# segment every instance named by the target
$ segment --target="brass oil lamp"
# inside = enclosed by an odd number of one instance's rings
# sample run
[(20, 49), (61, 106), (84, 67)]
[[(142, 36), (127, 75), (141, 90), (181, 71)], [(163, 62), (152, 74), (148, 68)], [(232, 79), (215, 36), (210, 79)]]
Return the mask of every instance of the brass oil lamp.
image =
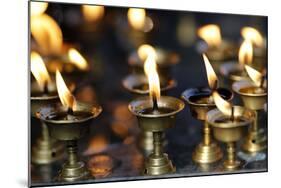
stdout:
[(102, 109), (100, 106), (87, 104), (76, 101), (74, 97), (70, 92), (65, 84), (61, 75), (58, 70), (56, 73), (56, 84), (58, 89), (58, 93), (62, 104), (51, 105), (41, 108), (37, 115), (48, 126), (50, 133), (52, 137), (62, 141), (65, 141), (67, 146), (68, 158), (67, 162), (65, 162), (57, 177), (59, 181), (65, 181), (69, 182), (87, 179), (90, 178), (90, 173), (84, 162), (80, 161), (77, 154), (78, 150), (77, 141), (79, 139), (89, 132), (91, 123), (94, 118), (95, 118), (101, 113)]
[[(163, 58), (163, 52), (156, 49), (150, 45), (146, 44), (142, 44), (134, 54), (130, 56), (129, 60), (129, 64), (132, 69), (132, 73), (123, 80), (122, 84), (124, 88), (132, 93), (134, 98), (137, 98), (141, 96), (145, 96), (149, 94), (149, 85), (148, 80), (146, 75), (145, 77), (145, 69), (144, 69), (146, 61), (145, 60), (150, 53), (157, 57), (158, 57), (156, 62), (161, 61), (157, 64), (160, 70), (162, 70), (162, 78), (160, 74), (160, 88), (162, 93), (165, 93), (173, 88), (175, 88), (177, 84), (176, 80), (172, 79), (168, 73), (170, 70), (169, 66), (164, 63), (167, 58), (165, 55)], [(142, 131), (139, 142), (140, 148), (143, 150), (144, 154), (150, 154), (153, 149), (153, 136), (152, 132)], [(163, 140), (164, 145), (167, 144), (167, 139), (166, 141), (165, 137), (163, 132)], [(160, 65), (165, 65), (163, 66)]]
[[(32, 73), (36, 80), (36, 82), (31, 83), (31, 113), (33, 117), (36, 117), (36, 113), (39, 108), (46, 105), (58, 102), (58, 97), (56, 87), (52, 81), (41, 57), (38, 53), (33, 51), (31, 54), (31, 69)], [(36, 144), (32, 146), (31, 155), (31, 159), (32, 163), (37, 164), (49, 164), (56, 161), (61, 159), (64, 155), (64, 150), (63, 145), (56, 140), (50, 137), (48, 128), (45, 123), (41, 121), (41, 136), (37, 140)]]
[(210, 88), (194, 88), (188, 89), (182, 93), (182, 97), (187, 103), (189, 105), (192, 116), (197, 119), (203, 122), (204, 126), (203, 131), (203, 140), (196, 147), (192, 155), (192, 159), (197, 163), (203, 166), (207, 166), (203, 164), (213, 163), (219, 161), (223, 156), (222, 150), (218, 145), (212, 138), (211, 134), (212, 130), (210, 126), (206, 120), (207, 112), (216, 107), (212, 95), (213, 91), (217, 91), (221, 97), (222, 97), (226, 100), (232, 100), (232, 92), (226, 89), (222, 88), (217, 88), (218, 82), (217, 77), (206, 55), (204, 53), (203, 56), (208, 77), (208, 80)]
[(154, 47), (148, 44), (143, 44), (138, 47), (138, 50), (132, 52), (129, 57), (128, 60), (129, 65), (133, 74), (139, 74), (143, 75), (144, 73), (144, 63), (147, 57), (147, 54), (150, 53), (156, 54), (156, 59), (158, 70), (159, 75), (161, 83), (168, 82), (173, 79), (172, 78), (172, 67), (178, 63), (180, 58), (179, 55), (174, 52), (168, 51), (164, 49), (158, 47)]
[(226, 150), (227, 154), (225, 161), (223, 163), (224, 169), (231, 171), (235, 170), (241, 167), (242, 162), (237, 158), (236, 153), (236, 143), (240, 140), (247, 134), (247, 130), (252, 124), (254, 120), (255, 114), (252, 110), (239, 106), (234, 106), (229, 103), (222, 98), (217, 92), (213, 92), (213, 97), (216, 105), (218, 109), (213, 109), (207, 113), (207, 123), (213, 127), (213, 134), (216, 139), (227, 144)]
[(218, 71), (221, 64), (224, 61), (234, 58), (236, 53), (237, 49), (236, 45), (232, 42), (225, 39), (222, 39), (221, 31), (219, 26), (214, 24), (209, 24), (199, 28), (197, 33), (200, 38), (204, 40), (197, 43), (197, 50), (200, 54), (204, 53), (208, 56), (211, 61), (215, 71)]
[(145, 70), (148, 77), (149, 85), (149, 90), (150, 96), (142, 97), (135, 99), (130, 103), (128, 107), (131, 112), (137, 117), (139, 126), (143, 132), (153, 132), (153, 151), (146, 159), (143, 173), (147, 175), (158, 175), (170, 173), (175, 172), (175, 168), (172, 163), (169, 159), (167, 154), (163, 152), (162, 138), (163, 133), (165, 130), (174, 126), (176, 114), (181, 111), (184, 107), (184, 103), (180, 100), (172, 97), (164, 96), (160, 96), (160, 88), (159, 77), (157, 73), (155, 60), (155, 56), (150, 54), (147, 59), (145, 66)]
[[(133, 98), (135, 99), (142, 96), (146, 96), (149, 95), (149, 86), (147, 77), (145, 75), (137, 74), (131, 74), (125, 78), (122, 83), (124, 88), (129, 91), (133, 94)], [(143, 131), (141, 134), (139, 142), (140, 147), (144, 152), (146, 154), (150, 154), (153, 149), (153, 133), (151, 132)], [(164, 93), (174, 88), (177, 84), (175, 80), (171, 80), (169, 81), (164, 83), (160, 85), (161, 92)], [(164, 145), (167, 143), (165, 139), (164, 132), (163, 135)]]
[(264, 128), (260, 126), (259, 116), (264, 109), (264, 107), (267, 102), (267, 92), (265, 76), (262, 73), (247, 65), (244, 66), (246, 70), (252, 80), (253, 81), (245, 81), (235, 82), (233, 85), (233, 89), (242, 99), (245, 106), (246, 107), (256, 112), (256, 117), (253, 125), (250, 129), (247, 138), (242, 146), (244, 150), (251, 153), (255, 153), (263, 150), (267, 148), (267, 141), (266, 134)]

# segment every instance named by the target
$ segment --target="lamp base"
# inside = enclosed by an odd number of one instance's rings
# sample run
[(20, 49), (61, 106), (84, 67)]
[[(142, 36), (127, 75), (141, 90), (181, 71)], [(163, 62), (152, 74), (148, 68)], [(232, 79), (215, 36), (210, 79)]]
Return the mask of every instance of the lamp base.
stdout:
[(63, 166), (63, 167), (59, 174), (58, 179), (60, 181), (64, 181), (71, 182), (81, 180), (85, 180), (91, 178), (90, 173), (86, 166), (84, 162), (81, 161), (74, 164), (65, 163)]
[(192, 155), (192, 159), (197, 163), (202, 163), (204, 164), (209, 163), (213, 163), (218, 161), (222, 158), (223, 154), (221, 149), (217, 144), (216, 142), (213, 142), (207, 145), (203, 143), (200, 143), (196, 148)]
[(41, 165), (48, 164), (52, 163), (59, 160), (63, 158), (64, 154), (64, 148), (63, 144), (51, 138), (50, 138), (47, 140), (45, 140), (41, 138), (39, 138), (36, 143), (32, 148), (32, 152), (31, 159), (32, 163)]
[(266, 149), (267, 147), (267, 138), (264, 129), (260, 129), (257, 131), (251, 131), (249, 132), (247, 137), (245, 141), (242, 146), (243, 150), (250, 153), (255, 153)]
[(226, 170), (230, 171), (235, 170), (239, 168), (241, 166), (242, 162), (238, 160), (232, 161), (227, 160), (225, 161), (224, 161), (223, 165), (225, 170)]
[(147, 175), (160, 175), (175, 172), (176, 169), (172, 164), (171, 160), (169, 160), (168, 156), (165, 152), (163, 155), (157, 156), (153, 154), (150, 155), (145, 164), (144, 174)]

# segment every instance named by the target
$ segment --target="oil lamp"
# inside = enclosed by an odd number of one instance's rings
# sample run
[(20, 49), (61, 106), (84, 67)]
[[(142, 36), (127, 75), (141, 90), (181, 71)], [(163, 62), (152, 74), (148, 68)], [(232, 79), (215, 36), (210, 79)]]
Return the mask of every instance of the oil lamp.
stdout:
[[(31, 83), (31, 113), (34, 118), (35, 114), (39, 108), (47, 104), (56, 103), (58, 99), (56, 88), (49, 75), (43, 61), (41, 57), (38, 53), (33, 51), (31, 54), (31, 71), (36, 80), (36, 82)], [(38, 164), (49, 164), (62, 158), (64, 154), (63, 149), (63, 145), (54, 139), (49, 137), (49, 131), (45, 123), (41, 122), (41, 135), (38, 139), (36, 143), (32, 148), (32, 152), (31, 159), (33, 163)]]
[(144, 63), (147, 58), (147, 54), (151, 53), (156, 55), (156, 59), (157, 65), (161, 83), (167, 82), (172, 79), (172, 75), (171, 70), (172, 66), (177, 64), (179, 61), (179, 55), (174, 52), (168, 51), (161, 48), (155, 48), (152, 46), (148, 44), (143, 44), (138, 47), (138, 50), (132, 52), (129, 57), (128, 60), (129, 64), (132, 69), (132, 73), (139, 74), (144, 74), (144, 68), (143, 70)]
[(217, 25), (213, 24), (209, 24), (199, 28), (197, 33), (200, 38), (204, 40), (197, 43), (197, 49), (200, 54), (205, 53), (209, 58), (211, 60), (215, 70), (218, 70), (219, 66), (222, 61), (228, 60), (234, 58), (237, 50), (236, 45), (232, 42), (225, 39), (222, 39), (220, 27)]
[(213, 134), (216, 139), (227, 144), (226, 153), (227, 151), (227, 156), (223, 164), (224, 168), (231, 171), (237, 169), (241, 166), (242, 162), (237, 159), (236, 152), (236, 148), (235, 143), (243, 138), (247, 133), (247, 129), (253, 122), (255, 114), (252, 110), (239, 106), (234, 106), (228, 102), (223, 99), (216, 90), (213, 94), (213, 98), (216, 105), (218, 109), (213, 109), (207, 113), (207, 123), (213, 127)]
[(153, 151), (145, 161), (144, 174), (149, 175), (158, 175), (170, 173), (175, 171), (175, 168), (172, 163), (169, 159), (167, 154), (163, 153), (162, 139), (162, 135), (165, 130), (174, 126), (175, 122), (176, 114), (181, 111), (184, 107), (184, 103), (180, 100), (173, 97), (165, 96), (161, 96), (160, 92), (160, 88), (159, 77), (156, 69), (155, 56), (150, 54), (145, 65), (145, 70), (148, 77), (149, 85), (149, 92), (150, 96), (141, 97), (136, 99), (131, 102), (128, 107), (131, 112), (137, 117), (139, 126), (143, 132), (153, 132)]
[(37, 115), (41, 120), (45, 122), (49, 129), (51, 136), (59, 140), (65, 141), (67, 144), (68, 160), (63, 166), (59, 173), (58, 178), (59, 181), (74, 181), (86, 179), (90, 177), (90, 174), (84, 162), (79, 161), (77, 154), (78, 148), (77, 144), (77, 140), (84, 136), (89, 131), (92, 120), (98, 116), (101, 113), (102, 109), (100, 106), (87, 104), (76, 101), (74, 97), (68, 89), (59, 71), (56, 71), (56, 83), (58, 90), (59, 97), (62, 104), (58, 104), (54, 105), (46, 106), (40, 109)]
[(204, 125), (203, 132), (203, 140), (196, 147), (192, 155), (192, 160), (201, 165), (206, 164), (212, 163), (216, 162), (222, 158), (223, 154), (220, 147), (218, 145), (212, 138), (211, 133), (211, 128), (207, 122), (206, 123), (206, 118), (207, 112), (216, 107), (213, 99), (212, 94), (216, 90), (222, 98), (223, 97), (226, 100), (232, 100), (232, 92), (226, 89), (222, 88), (217, 88), (218, 84), (217, 76), (216, 75), (206, 55), (204, 53), (203, 55), (206, 69), (208, 77), (209, 87), (211, 88), (202, 87), (204, 88), (194, 88), (188, 89), (182, 93), (182, 97), (187, 103), (189, 105), (192, 116), (197, 119), (202, 121)]
[[(147, 76), (146, 76), (142, 74), (131, 74), (125, 78), (122, 83), (124, 88), (129, 91), (134, 95), (134, 98), (139, 98), (137, 97), (148, 95), (149, 93), (149, 85), (148, 81)], [(144, 152), (146, 154), (150, 154), (153, 149), (153, 136), (152, 132), (142, 131), (140, 139), (139, 144), (141, 148)], [(174, 79), (169, 80), (161, 79), (163, 80), (160, 85), (161, 93), (165, 92), (165, 93), (169, 90), (175, 87), (176, 87), (177, 83)], [(150, 48), (147, 46), (148, 47), (146, 52), (147, 54), (151, 53), (156, 56), (155, 52), (152, 47)], [(142, 69), (148, 66), (145, 65), (141, 67)], [(145, 61), (144, 64), (150, 63), (149, 62), (149, 61)], [(144, 56), (144, 51), (143, 53), (142, 51), (142, 56)], [(163, 133), (163, 141), (164, 139), (165, 141), (164, 135)], [(166, 143), (168, 143), (164, 141), (164, 145)]]
[(235, 82), (232, 87), (235, 92), (241, 97), (245, 106), (250, 109), (255, 111), (256, 117), (253, 125), (250, 129), (247, 137), (245, 141), (242, 146), (245, 151), (252, 153), (258, 152), (263, 150), (267, 148), (267, 139), (265, 134), (265, 130), (261, 127), (259, 119), (260, 115), (264, 109), (264, 105), (267, 103), (267, 93), (265, 76), (261, 73), (253, 68), (245, 64), (245, 68), (250, 77), (252, 81), (243, 81)]

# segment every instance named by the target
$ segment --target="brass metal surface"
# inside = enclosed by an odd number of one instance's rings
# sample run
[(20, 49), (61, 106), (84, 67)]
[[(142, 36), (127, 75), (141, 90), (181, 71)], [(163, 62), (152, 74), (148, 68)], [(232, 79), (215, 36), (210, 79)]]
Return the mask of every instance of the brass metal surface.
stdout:
[(59, 140), (66, 141), (67, 143), (68, 160), (63, 166), (59, 173), (58, 177), (58, 181), (66, 181), (70, 182), (75, 181), (86, 179), (90, 177), (90, 174), (87, 168), (83, 162), (78, 160), (77, 151), (77, 140), (84, 136), (88, 132), (90, 127), (91, 121), (95, 118), (101, 113), (102, 109), (99, 105), (92, 105), (79, 102), (76, 102), (76, 108), (74, 112), (80, 112), (88, 114), (78, 119), (58, 119), (56, 115), (62, 113), (68, 113), (67, 111), (68, 109), (60, 104), (46, 106), (40, 109), (36, 115), (48, 126), (51, 136)]
[(267, 139), (265, 131), (260, 124), (259, 115), (264, 110), (264, 106), (267, 101), (267, 92), (263, 93), (251, 93), (251, 90), (247, 91), (247, 88), (256, 87), (252, 82), (248, 81), (241, 81), (239, 82), (235, 82), (232, 87), (235, 92), (241, 97), (245, 107), (256, 111), (255, 114), (255, 120), (248, 132), (248, 134), (242, 146), (243, 150), (250, 153), (254, 153), (265, 150), (267, 147)]
[(146, 160), (144, 170), (144, 174), (151, 175), (160, 175), (175, 172), (175, 167), (173, 167), (172, 162), (169, 160), (168, 155), (163, 152), (163, 144), (162, 135), (165, 130), (174, 126), (175, 122), (175, 117), (177, 113), (181, 111), (184, 107), (184, 103), (180, 100), (173, 97), (161, 96), (160, 100), (158, 100), (158, 105), (159, 109), (164, 108), (168, 108), (172, 110), (166, 113), (154, 114), (153, 113), (149, 114), (142, 113), (143, 111), (152, 107), (151, 101), (151, 97), (144, 97), (138, 98), (134, 100), (130, 103), (128, 107), (131, 112), (137, 117), (139, 126), (142, 131), (148, 131), (153, 132), (153, 151)]
[[(215, 108), (215, 105), (213, 101), (202, 101), (203, 98), (207, 98), (211, 96), (211, 90), (208, 88), (191, 88), (183, 92), (182, 97), (187, 103), (189, 105), (192, 116), (197, 119), (202, 121), (204, 125), (202, 133), (203, 135), (202, 141), (198, 144), (193, 152), (192, 157), (193, 161), (199, 164), (203, 164), (212, 163), (219, 161), (223, 156), (222, 150), (218, 145), (212, 138), (211, 133), (212, 129), (206, 121), (206, 116), (208, 111)], [(231, 100), (233, 95), (231, 91), (223, 88), (218, 88), (219, 94), (226, 100)]]
[(207, 121), (213, 128), (213, 134), (215, 138), (216, 139), (227, 144), (227, 157), (225, 161), (224, 162), (224, 166), (226, 170), (233, 170), (237, 169), (240, 165), (241, 162), (236, 158), (236, 154), (235, 143), (242, 139), (247, 133), (247, 128), (253, 123), (255, 116), (255, 115), (254, 111), (238, 106), (233, 106), (235, 113), (240, 114), (237, 116), (243, 118), (243, 121), (229, 121), (225, 120), (225, 121), (218, 122), (216, 121), (222, 118), (230, 118), (222, 114), (218, 109), (214, 109), (208, 112), (207, 117)]
[[(59, 160), (64, 156), (64, 149), (62, 143), (59, 142), (53, 138), (50, 137), (48, 127), (42, 121), (41, 124), (41, 132), (40, 136), (32, 147), (31, 152), (31, 159), (32, 163), (41, 165), (45, 164), (49, 164)], [(36, 112), (42, 107), (49, 104), (54, 104), (58, 101), (58, 97), (56, 92), (55, 87), (50, 87), (51, 89), (50, 94), (44, 94), (39, 91), (39, 88), (36, 82), (33, 82), (31, 86), (31, 114), (33, 119), (36, 116)]]

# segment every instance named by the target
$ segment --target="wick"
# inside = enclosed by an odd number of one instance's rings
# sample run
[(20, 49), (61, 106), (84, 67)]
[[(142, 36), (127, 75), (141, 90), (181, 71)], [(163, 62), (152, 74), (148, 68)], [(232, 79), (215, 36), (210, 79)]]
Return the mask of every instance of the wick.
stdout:
[(67, 114), (71, 115), (75, 114), (73, 112), (73, 109), (69, 107), (67, 110)]
[(156, 95), (152, 95), (153, 105), (153, 111), (158, 111), (158, 106), (157, 99)]
[(49, 93), (48, 86), (48, 82), (46, 80), (44, 83), (43, 92), (44, 94), (48, 94)]
[(262, 76), (261, 82), (259, 87), (262, 88), (263, 88), (264, 83), (265, 79), (265, 76)]
[(234, 122), (234, 106), (232, 106), (231, 109), (231, 121)]

